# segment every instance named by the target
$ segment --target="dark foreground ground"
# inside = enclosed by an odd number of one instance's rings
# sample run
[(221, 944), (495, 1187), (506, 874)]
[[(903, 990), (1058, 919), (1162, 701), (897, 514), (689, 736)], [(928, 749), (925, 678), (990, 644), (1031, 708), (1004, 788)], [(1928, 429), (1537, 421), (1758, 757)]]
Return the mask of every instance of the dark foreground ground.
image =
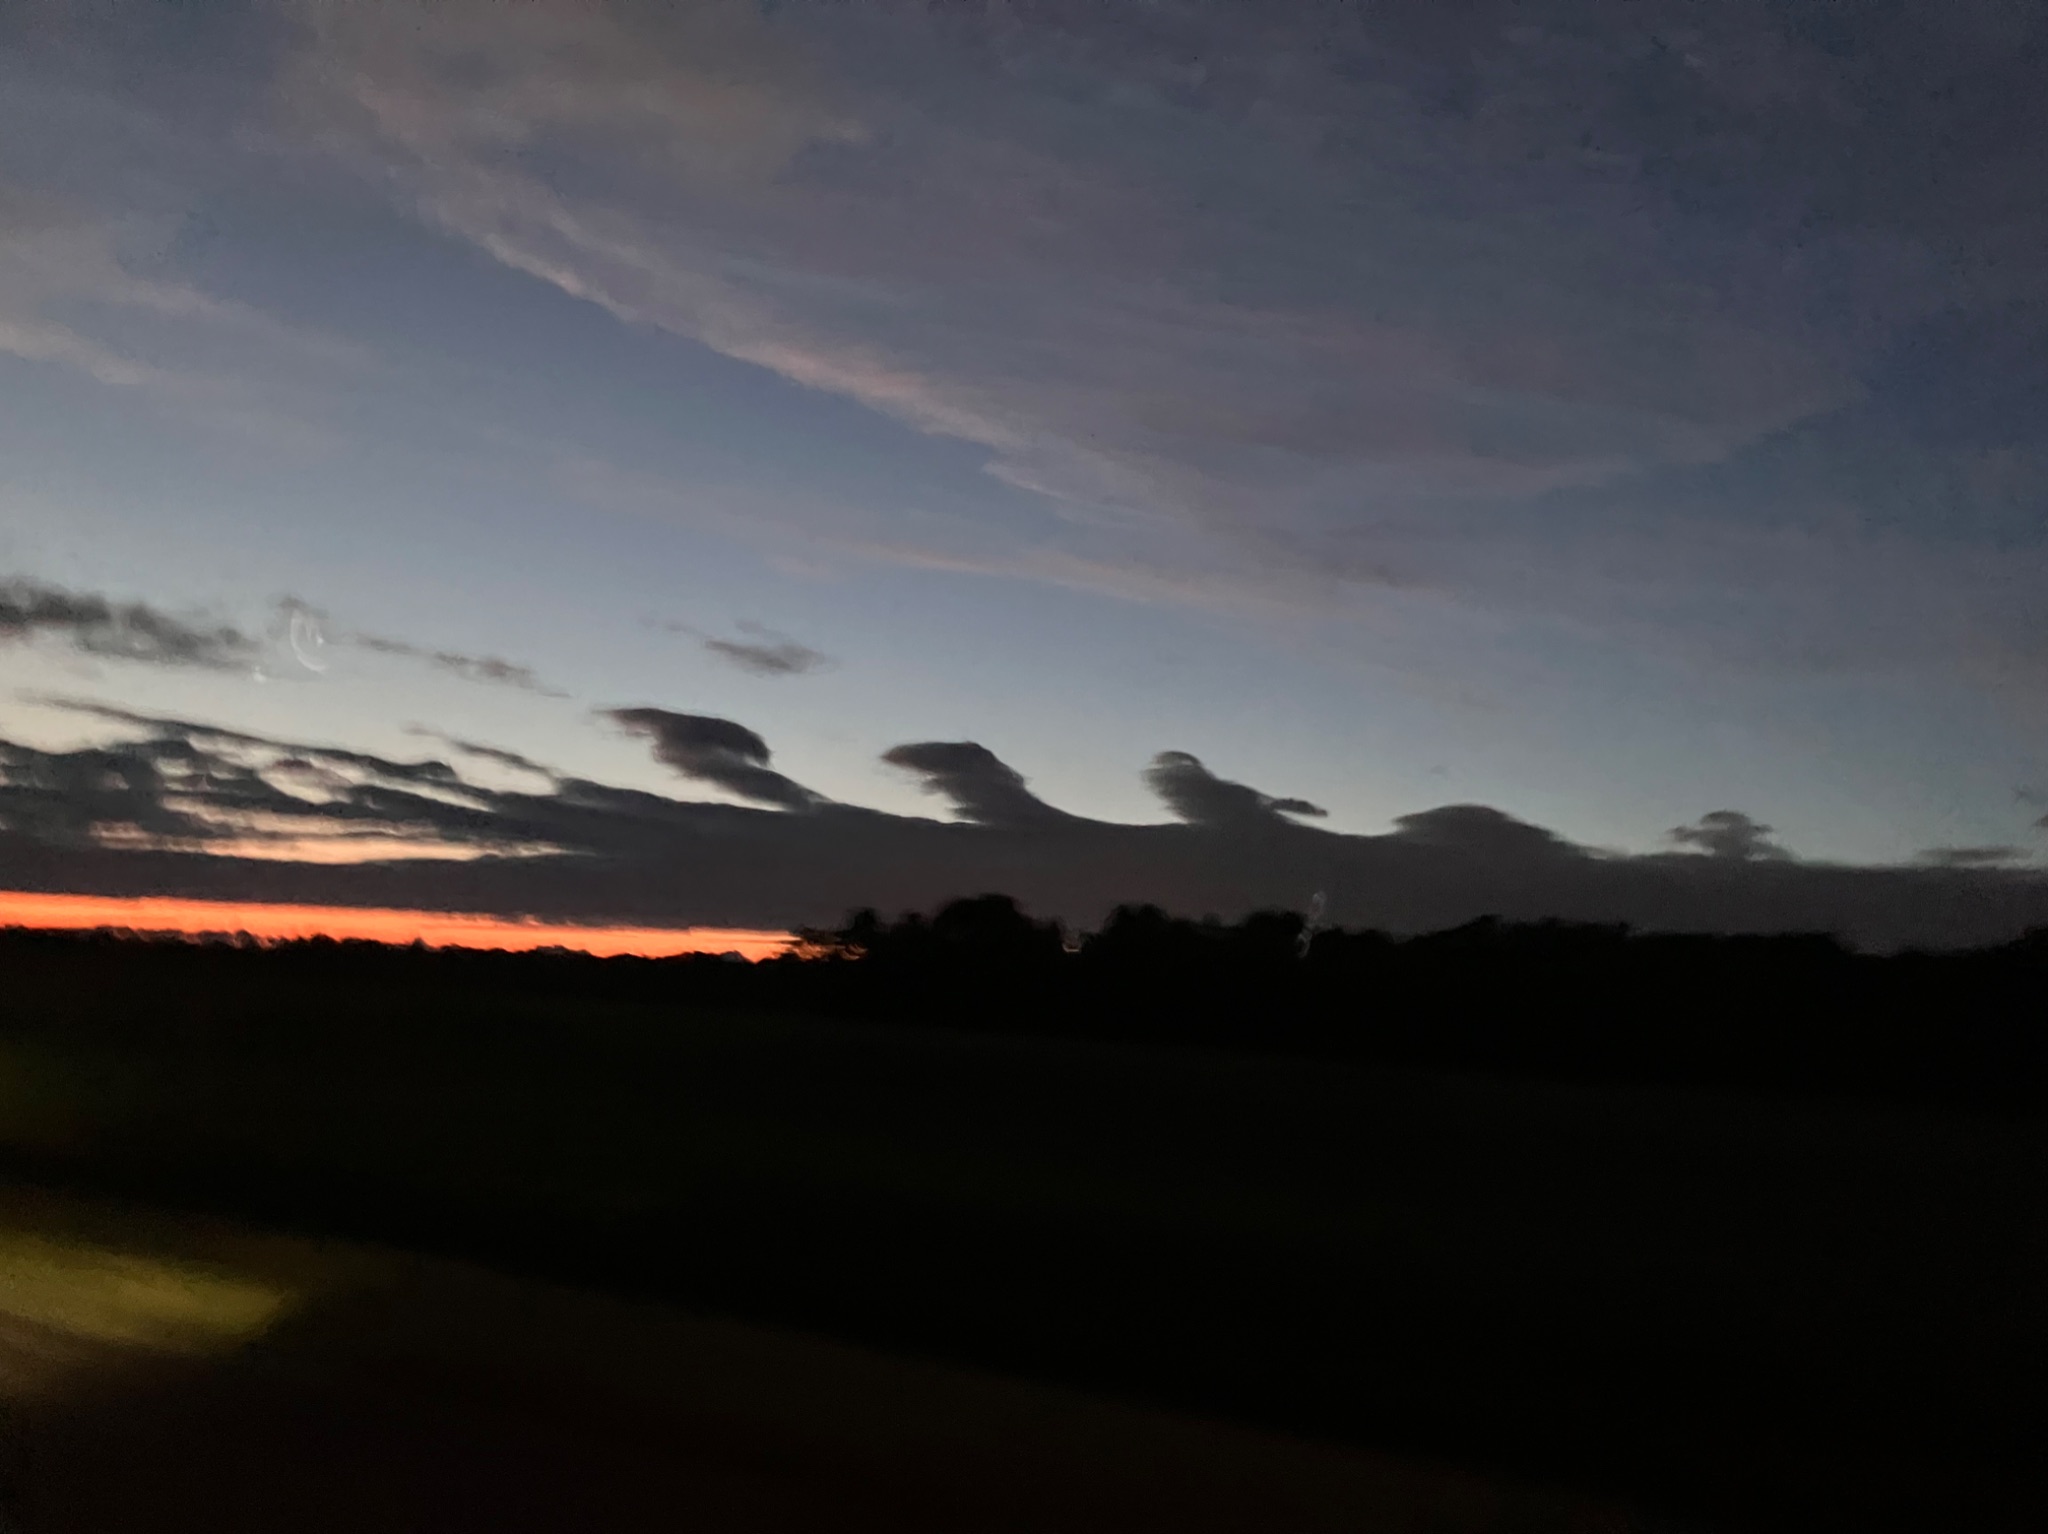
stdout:
[[(1457, 1468), (1474, 1497), (1549, 1486), (1564, 1500), (1509, 1499), (1471, 1521), (1427, 1510), (1332, 1513), (1332, 1527), (1547, 1527), (1623, 1504), (1684, 1524), (1773, 1530), (2048, 1527), (2048, 1472), (2037, 1449), (2048, 1385), (2048, 1127), (2032, 1119), (1608, 1085), (1489, 1080), (1368, 1065), (974, 1034), (426, 986), (145, 993), (46, 966), (0, 992), (0, 1151), (12, 1176), (279, 1230), (390, 1243), (632, 1299), (809, 1333), (1177, 1413)], [(1249, 1513), (1295, 1473), (1256, 1471), (1237, 1500), (1113, 1447), (1126, 1512), (1026, 1514), (1030, 1429), (992, 1418), (981, 1449), (949, 1457), (901, 1447), (827, 1474), (787, 1426), (735, 1431), (717, 1409), (675, 1407), (700, 1426), (676, 1437), (660, 1411), (527, 1388), (548, 1409), (498, 1419), (488, 1367), (541, 1289), (505, 1281), (493, 1302), (425, 1298), (411, 1314), (477, 1317), (432, 1390), (411, 1361), (373, 1383), (378, 1327), (442, 1331), (362, 1296), (300, 1307), (226, 1362), (158, 1364), (163, 1382), (47, 1426), (43, 1463), (91, 1496), (132, 1478), (198, 1476), (205, 1443), (251, 1444), (232, 1480), (318, 1441), (404, 1485), (405, 1464), (513, 1464), (512, 1500), (632, 1483), (656, 1497), (670, 1460), (716, 1497), (757, 1498), (757, 1525), (706, 1512), (706, 1527), (824, 1527), (804, 1485), (853, 1508), (855, 1481), (908, 1500), (879, 1527), (1141, 1527), (1181, 1478), (1215, 1527), (1320, 1528), (1308, 1512)], [(781, 1375), (788, 1410), (819, 1410), (827, 1444), (864, 1432), (884, 1386), (810, 1385)], [(574, 1442), (598, 1457), (533, 1491), (549, 1445)], [(40, 1311), (12, 1324), (16, 1357), (50, 1341)], [(624, 1511), (531, 1526), (638, 1527)], [(443, 1388), (484, 1401), (474, 1422), (437, 1404)], [(944, 1512), (969, 1484), (991, 1523)], [(322, 1363), (264, 1373), (305, 1340)], [(53, 1527), (196, 1527), (106, 1518)]]
[(479, 1531), (899, 1531), (903, 1534), (1206, 1534), (1255, 1529), (1402, 1534), (1647, 1534), (1656, 1524), (1592, 1500), (1166, 1413), (1146, 1411), (773, 1330), (494, 1276), (476, 1268), (335, 1243), (260, 1237), (212, 1221), (166, 1218), (14, 1187), (0, 1192), (0, 1410), (8, 1413), (8, 1510), (20, 1528), (53, 1534)]

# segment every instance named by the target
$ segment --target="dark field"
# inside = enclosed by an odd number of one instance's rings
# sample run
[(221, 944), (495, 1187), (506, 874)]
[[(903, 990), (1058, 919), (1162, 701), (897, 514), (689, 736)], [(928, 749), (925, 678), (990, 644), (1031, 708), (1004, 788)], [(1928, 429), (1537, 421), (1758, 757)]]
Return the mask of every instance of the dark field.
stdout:
[(2048, 1479), (2037, 1449), (2048, 1363), (2048, 1124), (2024, 1117), (1627, 1084), (1494, 1079), (1361, 1062), (984, 1034), (593, 996), (521, 980), (541, 970), (329, 965), (316, 985), (251, 955), (51, 941), (10, 946), (0, 976), (0, 1143), (13, 1176), (286, 1230), (362, 1238), (1120, 1398), (1466, 1468), (1501, 1484), (1546, 1485), (1728, 1528), (2034, 1529), (2048, 1521)]
[(579, 1292), (383, 1249), (278, 1236), (0, 1184), (0, 1419), (6, 1422), (8, 1516), (42, 1534), (402, 1531), (714, 1530), (743, 1534), (885, 1529), (910, 1534), (1217, 1534), (1245, 1528), (1400, 1534), (1622, 1534), (1651, 1526), (1623, 1509), (1502, 1480), (1113, 1403), (773, 1329)]

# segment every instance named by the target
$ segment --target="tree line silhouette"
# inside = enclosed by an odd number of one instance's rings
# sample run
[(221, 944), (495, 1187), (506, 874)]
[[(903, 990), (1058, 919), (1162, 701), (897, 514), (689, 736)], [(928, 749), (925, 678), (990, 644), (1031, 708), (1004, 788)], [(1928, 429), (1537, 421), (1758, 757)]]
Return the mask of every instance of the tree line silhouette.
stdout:
[(1085, 937), (1028, 915), (1008, 896), (988, 894), (890, 920), (864, 909), (835, 929), (805, 930), (789, 955), (751, 965), (705, 954), (660, 959), (395, 947), (360, 941), (141, 941), (133, 934), (0, 933), (0, 958), (21, 1006), (40, 978), (51, 987), (133, 987), (150, 994), (276, 988), (281, 1008), (305, 986), (408, 990), (736, 1009), (1149, 1045), (1178, 1045), (1477, 1072), (1942, 1103), (2034, 1112), (2048, 1106), (2048, 1040), (2037, 1002), (2048, 979), (2048, 930), (1986, 950), (1882, 955), (1852, 951), (1828, 935), (1732, 936), (1638, 933), (1621, 926), (1483, 921), (1410, 938), (1372, 931), (1312, 930), (1299, 913), (1266, 911), (1233, 923), (1175, 917), (1153, 906), (1123, 906)]

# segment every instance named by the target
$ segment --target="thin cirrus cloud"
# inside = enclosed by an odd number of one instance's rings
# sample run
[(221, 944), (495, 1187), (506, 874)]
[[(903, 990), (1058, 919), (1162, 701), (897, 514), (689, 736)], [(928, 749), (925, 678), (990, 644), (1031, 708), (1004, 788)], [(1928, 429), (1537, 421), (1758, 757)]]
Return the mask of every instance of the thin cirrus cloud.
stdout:
[[(1364, 603), (1388, 583), (1772, 666), (1968, 664), (1987, 677), (2042, 663), (2022, 585), (2048, 578), (2027, 530), (2048, 474), (2036, 399), (2047, 372), (2042, 209), (1989, 190), (2048, 180), (2048, 121), (2025, 17), (1987, 4), (1863, 8), (1816, 26), (1801, 8), (1574, 2), (1537, 17), (1497, 0), (1437, 18), (1292, 0), (986, 14), (905, 4), (651, 7), (462, 1), (431, 7), (287, 7), (259, 46), (215, 50), (270, 153), (342, 163), (488, 257), (634, 324), (668, 331), (975, 450), (993, 479), (1057, 510), (1051, 538), (889, 522), (843, 540), (884, 559), (994, 571), (1154, 600)], [(0, 349), (231, 416), (284, 408), (280, 358), (331, 369), (348, 348), (121, 259), (113, 213), (37, 189), (1, 189)], [(128, 343), (109, 313), (237, 341), (248, 376)], [(785, 506), (739, 531), (777, 542), (807, 510)], [(1744, 623), (1714, 621), (1727, 592), (1745, 598)]]
[(1030, 794), (1020, 773), (973, 741), (893, 747), (884, 759), (922, 775), (963, 813), (949, 822), (831, 802), (776, 772), (765, 740), (734, 721), (644, 707), (611, 714), (681, 776), (753, 803), (692, 802), (563, 776), (531, 789), (484, 786), (445, 760), (404, 761), (89, 704), (70, 705), (113, 733), (101, 744), (56, 751), (0, 740), (0, 887), (29, 892), (474, 912), (616, 926), (787, 929), (835, 922), (854, 908), (929, 909), (946, 899), (1002, 888), (1040, 913), (1088, 927), (1119, 902), (1150, 902), (1190, 916), (1322, 905), (1328, 921), (1413, 933), (1489, 916), (1625, 922), (1656, 931), (1832, 931), (1863, 947), (1948, 946), (2004, 940), (2048, 921), (2048, 876), (1972, 856), (1867, 868), (1709, 850), (1626, 856), (1593, 851), (1488, 805), (1451, 804), (1402, 816), (1382, 835), (1344, 834), (1298, 823), (1274, 796), (1201, 772), (1242, 795), (1188, 788), (1196, 770), (1186, 753), (1162, 753), (1149, 779), (1177, 818), (1169, 824), (1118, 824), (1065, 815)]
[[(1244, 586), (1331, 595), (1392, 580), (1499, 606), (1628, 626), (1695, 568), (1770, 569), (1761, 618), (1827, 629), (1782, 652), (1824, 656), (1865, 641), (1840, 582), (1941, 570), (1960, 655), (2005, 618), (1971, 618), (1999, 575), (1919, 522), (1902, 550), (1869, 545), (1831, 509), (1860, 495), (1872, 452), (1913, 455), (1902, 483), (1941, 477), (1963, 498), (2027, 498), (2048, 478), (2019, 401), (2043, 369), (2033, 351), (2001, 341), (2025, 366), (1973, 369), (1991, 336), (2040, 333), (2039, 217), (1980, 192), (2048, 174), (2048, 126), (2021, 48), (1965, 16), (1894, 8), (1850, 20), (1854, 49), (1754, 7), (1572, 4), (1540, 19), (1492, 2), (1438, 20), (1304, 3), (1092, 9), (1037, 21), (888, 4), (850, 9), (801, 1), (766, 12), (738, 2), (668, 9), (451, 4), (423, 13), (340, 6), (315, 11), (279, 91), (285, 122), (379, 179), (440, 228), (563, 292), (979, 450), (997, 480), (1060, 508), (1059, 548), (974, 553), (987, 568), (1083, 571), (1105, 589), (1176, 591), (1201, 600)], [(2010, 441), (1960, 441), (1917, 381), (1933, 355), (1988, 394)], [(1862, 58), (1935, 70), (1953, 89), (1902, 94)], [(1824, 533), (1794, 559), (1749, 507)], [(897, 538), (906, 559), (960, 557), (958, 548)], [(1728, 626), (1700, 622), (1683, 638), (1714, 646)]]
[[(1331, 187), (1252, 135), (1224, 135), (1199, 108), (1121, 90), (1143, 66), (1100, 48), (1083, 103), (1106, 131), (1096, 143), (1148, 149), (1179, 132), (1220, 153), (1174, 165), (1108, 148), (1076, 158), (1066, 122), (1027, 84), (1064, 39), (1024, 32), (944, 55), (989, 92), (979, 111), (918, 99), (901, 69), (875, 79), (806, 30), (810, 12), (770, 27), (743, 6), (710, 6), (660, 19), (581, 7), (529, 7), (514, 26), (489, 6), (440, 7), (427, 27), (374, 13), (325, 12), (302, 77), (329, 87), (316, 100), (369, 160), (405, 175), (434, 219), (505, 261), (634, 321), (660, 326), (993, 453), (993, 473), (1087, 512), (1123, 507), (1246, 535), (1255, 499), (1270, 524), (1276, 464), (1311, 482), (1294, 490), (1300, 520), (1359, 492), (1423, 499), (1529, 491), (1604, 479), (1633, 465), (1708, 459), (1762, 428), (1804, 413), (1839, 387), (1827, 366), (1719, 313), (1671, 314), (1671, 293), (1602, 289), (1615, 347), (1586, 356), (1571, 312), (1544, 298), (1539, 335), (1481, 344), (1498, 326), (1384, 322), (1253, 292), (1222, 303), (1206, 295), (1218, 267), (1250, 271), (1275, 254), (1226, 214), (1260, 183), (1282, 212), (1266, 239), (1334, 235)], [(1424, 212), (1413, 185), (1350, 230), (1368, 252), (1386, 244), (1386, 222), (1469, 268), (1468, 237)], [(1595, 244), (1558, 224), (1530, 252), (1546, 269), (1521, 275), (1522, 298), (1559, 281), (1583, 300), (1606, 274), (1568, 275)], [(1199, 6), (1182, 45), (1232, 40), (1269, 55), (1299, 39)], [(648, 151), (632, 191), (616, 191), (574, 148), (593, 129)], [(898, 8), (878, 7), (868, 42), (943, 52), (946, 32)], [(513, 140), (560, 148), (545, 182), (499, 153)], [(1443, 143), (1423, 146), (1431, 179), (1466, 170)], [(1334, 299), (1362, 275), (1337, 268), (1308, 275)], [(439, 61), (482, 51), (494, 67), (450, 76)], [(1548, 389), (1513, 346), (1552, 353)], [(1677, 384), (1664, 366), (1675, 346), (1699, 363)], [(1410, 138), (1431, 125), (1399, 109), (1389, 127)], [(860, 322), (870, 294), (889, 327)], [(1618, 230), (1628, 214), (1613, 196), (1606, 214)], [(766, 243), (767, 259), (732, 259)], [(851, 175), (861, 199), (834, 189)]]
[[(333, 446), (332, 386), (374, 374), (382, 364), (372, 352), (348, 339), (292, 324), (261, 308), (205, 290), (145, 254), (173, 243), (180, 218), (155, 199), (142, 208), (84, 195), (68, 179), (59, 191), (19, 179), (16, 166), (0, 170), (0, 356), (67, 372), (136, 396), (182, 423), (260, 443), (264, 449), (319, 453)], [(123, 113), (87, 96), (65, 98), (64, 116), (78, 110), (100, 130)], [(161, 122), (145, 135), (154, 150), (181, 136)]]

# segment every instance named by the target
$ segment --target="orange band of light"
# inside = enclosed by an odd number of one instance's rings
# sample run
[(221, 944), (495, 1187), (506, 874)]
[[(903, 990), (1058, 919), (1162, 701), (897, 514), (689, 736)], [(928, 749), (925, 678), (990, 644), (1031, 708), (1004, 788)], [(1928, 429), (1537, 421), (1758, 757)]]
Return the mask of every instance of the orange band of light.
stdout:
[(435, 947), (523, 950), (560, 946), (599, 955), (671, 956), (676, 954), (737, 952), (751, 960), (770, 957), (788, 948), (794, 939), (788, 932), (706, 928), (666, 929), (564, 925), (472, 914), (393, 909), (250, 903), (164, 897), (116, 897), (0, 891), (0, 925), (44, 929), (91, 929), (103, 927), (191, 935), (238, 932), (269, 940), (322, 937), (406, 944), (419, 941)]

